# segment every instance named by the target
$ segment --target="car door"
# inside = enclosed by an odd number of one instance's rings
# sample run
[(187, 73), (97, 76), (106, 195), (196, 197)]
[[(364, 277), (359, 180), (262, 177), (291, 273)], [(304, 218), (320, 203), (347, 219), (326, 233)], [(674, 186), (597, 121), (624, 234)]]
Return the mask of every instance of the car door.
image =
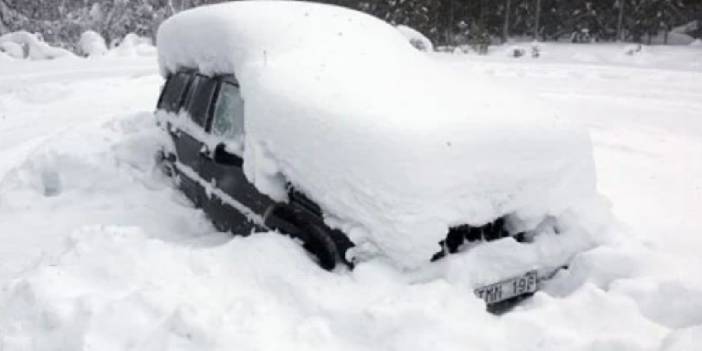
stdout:
[(179, 186), (186, 196), (197, 205), (202, 201), (202, 188), (191, 175), (199, 166), (198, 149), (199, 145), (189, 132), (185, 131), (183, 127), (184, 111), (188, 105), (190, 95), (193, 89), (194, 74), (187, 72), (179, 72), (170, 76), (166, 82), (158, 103), (158, 110), (168, 114), (165, 127), (173, 141), (175, 155), (164, 155), (169, 159), (173, 159)]
[(222, 218), (226, 228), (236, 233), (248, 233), (262, 224), (260, 219), (268, 207), (274, 204), (272, 200), (259, 192), (245, 177), (242, 166), (243, 162), (242, 158), (244, 145), (244, 102), (241, 96), (238, 83), (230, 76), (220, 79), (218, 92), (213, 104), (213, 113), (209, 131), (212, 139), (218, 141), (213, 150), (208, 150), (202, 165), (202, 173), (204, 178), (216, 186), (219, 192), (213, 195), (219, 198), (220, 208), (216, 209), (214, 217)]
[(189, 86), (179, 112), (170, 129), (174, 138), (177, 157), (176, 169), (179, 175), (180, 187), (196, 206), (203, 207), (207, 205), (208, 198), (200, 175), (202, 164), (201, 152), (204, 146), (203, 137), (205, 133), (206, 124), (209, 117), (211, 101), (215, 93), (216, 87), (216, 81), (208, 77), (197, 74), (191, 74)]

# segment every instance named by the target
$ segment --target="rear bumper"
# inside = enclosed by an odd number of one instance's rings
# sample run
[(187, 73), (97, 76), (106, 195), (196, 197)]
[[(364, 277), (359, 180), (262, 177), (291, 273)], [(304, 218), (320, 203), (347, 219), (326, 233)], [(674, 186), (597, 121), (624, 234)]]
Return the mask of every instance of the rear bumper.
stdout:
[[(560, 270), (566, 269), (577, 255), (593, 248), (596, 244), (588, 232), (576, 226), (571, 226), (567, 229), (557, 231), (552, 228), (541, 228), (536, 232), (529, 234), (534, 236), (529, 240), (520, 242), (513, 237), (508, 237), (488, 242), (477, 243), (471, 246), (462, 248), (458, 253), (448, 256), (436, 263), (441, 265), (445, 279), (453, 284), (464, 286), (467, 290), (474, 292), (478, 289), (489, 286), (521, 276), (530, 271), (535, 271), (537, 275), (537, 291), (542, 289)], [(500, 310), (531, 295), (527, 294), (495, 305), (488, 305), (489, 310)]]

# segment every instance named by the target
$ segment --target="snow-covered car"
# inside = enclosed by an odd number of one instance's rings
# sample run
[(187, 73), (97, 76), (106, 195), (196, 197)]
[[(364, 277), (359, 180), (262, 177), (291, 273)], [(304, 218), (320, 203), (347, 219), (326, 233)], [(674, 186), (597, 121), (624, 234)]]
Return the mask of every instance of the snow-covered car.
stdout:
[(180, 13), (161, 24), (157, 39), (161, 72), (166, 79), (156, 110), (157, 122), (171, 135), (161, 157), (165, 169), (176, 178), (180, 188), (220, 229), (243, 235), (262, 230), (276, 230), (299, 239), (325, 269), (379, 256), (404, 269), (446, 264), (451, 253), (472, 251), (475, 247), (497, 242), (509, 246), (487, 260), (483, 274), (470, 279), (476, 293), (490, 305), (535, 292), (541, 280), (566, 263), (573, 255), (592, 244), (574, 209), (596, 196), (592, 150), (588, 135), (522, 92), (515, 92), (480, 77), (470, 81), (457, 79), (437, 60), (413, 48), (400, 31), (372, 16), (334, 6), (286, 1), (243, 2), (206, 6)]

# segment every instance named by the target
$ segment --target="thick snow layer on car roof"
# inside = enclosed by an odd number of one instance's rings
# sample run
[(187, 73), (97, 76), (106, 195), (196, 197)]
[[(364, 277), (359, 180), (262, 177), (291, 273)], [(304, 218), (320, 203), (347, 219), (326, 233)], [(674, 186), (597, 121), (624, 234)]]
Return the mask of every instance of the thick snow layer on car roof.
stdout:
[(159, 60), (163, 75), (185, 68), (197, 69), (206, 74), (235, 73), (239, 79), (245, 104), (245, 173), (258, 189), (280, 200), (287, 180), (321, 204), (330, 223), (346, 231), (357, 245), (376, 248), (403, 266), (412, 267), (428, 260), (452, 225), (466, 224), (481, 225), (508, 214), (535, 221), (547, 214), (559, 216), (581, 200), (595, 195), (595, 181), (589, 136), (526, 95), (478, 78), (468, 81), (455, 79), (440, 63), (415, 50), (395, 28), (368, 15), (338, 7), (298, 2), (239, 2), (201, 7), (180, 13), (165, 22), (158, 31)]

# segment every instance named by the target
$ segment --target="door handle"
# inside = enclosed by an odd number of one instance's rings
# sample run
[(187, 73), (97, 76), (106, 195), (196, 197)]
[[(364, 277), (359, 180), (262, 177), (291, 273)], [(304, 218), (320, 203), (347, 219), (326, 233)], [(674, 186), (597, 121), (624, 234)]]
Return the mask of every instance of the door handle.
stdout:
[(226, 150), (226, 146), (221, 143), (216, 146), (214, 150), (210, 155), (211, 159), (215, 162), (222, 165), (242, 167), (243, 161), (240, 156), (234, 154)]

